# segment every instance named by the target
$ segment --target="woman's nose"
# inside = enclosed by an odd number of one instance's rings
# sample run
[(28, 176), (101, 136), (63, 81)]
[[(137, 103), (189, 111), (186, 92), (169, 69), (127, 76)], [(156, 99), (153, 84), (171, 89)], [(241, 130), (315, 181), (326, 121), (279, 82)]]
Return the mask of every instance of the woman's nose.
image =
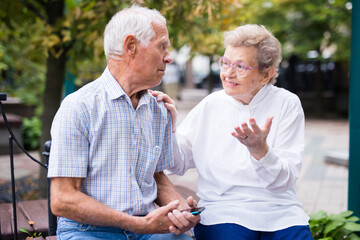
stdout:
[(232, 77), (236, 74), (235, 73), (232, 67), (229, 67), (229, 69), (226, 69), (228, 70), (224, 72), (224, 76), (227, 77)]

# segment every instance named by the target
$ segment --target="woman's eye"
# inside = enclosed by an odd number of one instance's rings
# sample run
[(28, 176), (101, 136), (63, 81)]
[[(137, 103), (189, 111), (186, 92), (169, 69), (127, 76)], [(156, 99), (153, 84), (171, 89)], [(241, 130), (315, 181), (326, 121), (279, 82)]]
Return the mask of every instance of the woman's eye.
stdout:
[(244, 69), (243, 65), (239, 64), (238, 65), (237, 63), (236, 68), (241, 70)]

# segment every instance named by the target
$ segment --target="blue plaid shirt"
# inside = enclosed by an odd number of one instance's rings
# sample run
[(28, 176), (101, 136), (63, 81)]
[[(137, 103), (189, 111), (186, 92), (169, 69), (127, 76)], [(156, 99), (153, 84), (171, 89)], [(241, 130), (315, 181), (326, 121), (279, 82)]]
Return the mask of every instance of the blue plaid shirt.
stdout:
[(107, 68), (101, 77), (78, 90), (64, 99), (53, 121), (51, 130), (52, 142), (49, 165), (48, 177), (72, 177), (83, 178), (81, 188), (82, 192), (114, 209), (133, 215), (145, 215), (156, 207), (153, 203), (157, 196), (157, 187), (153, 176), (154, 172), (158, 172), (173, 166), (173, 151), (171, 142), (171, 122), (170, 115), (162, 102), (158, 103), (155, 98), (147, 92), (142, 96), (135, 111), (130, 100)]

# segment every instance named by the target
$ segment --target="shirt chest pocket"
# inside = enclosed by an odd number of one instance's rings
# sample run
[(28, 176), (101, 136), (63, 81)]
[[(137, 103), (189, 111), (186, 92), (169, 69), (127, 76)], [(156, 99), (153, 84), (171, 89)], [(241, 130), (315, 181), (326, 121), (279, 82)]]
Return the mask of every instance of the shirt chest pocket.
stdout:
[(157, 167), (159, 159), (161, 153), (161, 149), (158, 145), (154, 146), (148, 147), (146, 155), (144, 158), (144, 164), (145, 168), (143, 169), (142, 170), (145, 182), (149, 184), (150, 182), (151, 184), (153, 180), (153, 176)]

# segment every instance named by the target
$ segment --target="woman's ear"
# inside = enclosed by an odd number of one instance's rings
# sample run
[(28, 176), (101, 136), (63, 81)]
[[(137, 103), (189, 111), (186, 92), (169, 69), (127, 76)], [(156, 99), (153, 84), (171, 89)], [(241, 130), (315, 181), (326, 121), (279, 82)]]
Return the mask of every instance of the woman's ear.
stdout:
[(268, 67), (266, 70), (265, 68), (263, 80), (260, 82), (264, 85), (266, 85), (275, 74), (276, 72), (276, 68), (274, 67)]
[(126, 53), (130, 56), (134, 56), (136, 52), (137, 46), (138, 41), (137, 40), (135, 36), (131, 35), (127, 35), (124, 41), (123, 45), (124, 53)]

